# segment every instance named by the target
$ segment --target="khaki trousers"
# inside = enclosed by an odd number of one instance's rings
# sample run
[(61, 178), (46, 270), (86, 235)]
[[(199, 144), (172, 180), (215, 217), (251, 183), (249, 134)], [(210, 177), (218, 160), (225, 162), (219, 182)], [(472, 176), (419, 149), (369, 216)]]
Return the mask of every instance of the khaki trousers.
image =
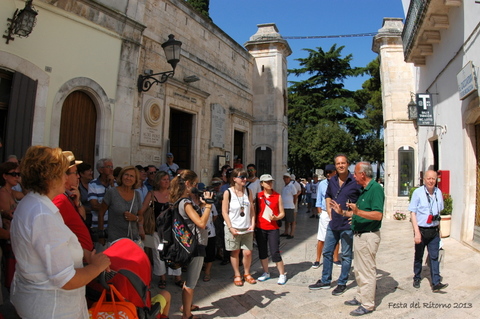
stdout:
[(370, 232), (358, 234), (354, 234), (353, 246), (354, 248), (354, 273), (358, 287), (356, 300), (360, 302), (365, 309), (373, 311), (375, 308), (376, 274), (376, 254), (381, 240), (380, 231), (375, 232)]

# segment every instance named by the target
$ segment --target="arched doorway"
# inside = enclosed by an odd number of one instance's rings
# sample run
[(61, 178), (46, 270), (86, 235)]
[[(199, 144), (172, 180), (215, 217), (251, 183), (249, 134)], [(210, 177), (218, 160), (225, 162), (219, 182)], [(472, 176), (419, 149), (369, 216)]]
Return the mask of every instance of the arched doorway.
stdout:
[(81, 91), (75, 91), (68, 95), (63, 104), (61, 115), (59, 143), (59, 147), (65, 150), (69, 150), (74, 153), (76, 158), (94, 166), (95, 156), (96, 125), (97, 119), (97, 114), (94, 102), (87, 94)]

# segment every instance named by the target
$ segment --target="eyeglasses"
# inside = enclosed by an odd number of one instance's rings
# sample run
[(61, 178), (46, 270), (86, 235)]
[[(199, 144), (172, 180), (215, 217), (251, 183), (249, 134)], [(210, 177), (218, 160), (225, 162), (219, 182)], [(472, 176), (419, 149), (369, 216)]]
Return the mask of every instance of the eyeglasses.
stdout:
[(147, 173), (150, 175), (152, 175), (156, 174), (156, 171), (152, 171)]
[(15, 172), (9, 172), (4, 174), (9, 175), (13, 177), (20, 177), (21, 175), (21, 173)]
[(110, 165), (106, 165), (108, 166), (104, 166), (103, 168), (113, 169), (114, 167)]
[(66, 175), (74, 175), (72, 174), (78, 175), (79, 174), (78, 171), (73, 171), (75, 172), (66, 172)]
[(242, 179), (247, 179), (247, 176), (241, 175), (243, 176), (237, 176), (237, 178)]

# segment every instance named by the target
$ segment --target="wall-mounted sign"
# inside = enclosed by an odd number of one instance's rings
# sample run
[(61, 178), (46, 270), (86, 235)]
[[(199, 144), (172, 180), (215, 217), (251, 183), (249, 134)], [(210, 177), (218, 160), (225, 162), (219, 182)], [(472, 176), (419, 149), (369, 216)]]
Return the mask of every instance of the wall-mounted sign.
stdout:
[(417, 124), (420, 126), (433, 126), (434, 124), (433, 111), (432, 99), (431, 94), (425, 93), (417, 93), (416, 96), (417, 111), (418, 113)]
[(225, 148), (225, 124), (227, 117), (226, 110), (220, 104), (213, 103), (211, 106), (211, 136), (210, 147), (217, 147), (223, 149)]
[(477, 82), (472, 61), (469, 61), (465, 66), (457, 75), (457, 79), (459, 95), (461, 100), (465, 99), (469, 95), (477, 90)]

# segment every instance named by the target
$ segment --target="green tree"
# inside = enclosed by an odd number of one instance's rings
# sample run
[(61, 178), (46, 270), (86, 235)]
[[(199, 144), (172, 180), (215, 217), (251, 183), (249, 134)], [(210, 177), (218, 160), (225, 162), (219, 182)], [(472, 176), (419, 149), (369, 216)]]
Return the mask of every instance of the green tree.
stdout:
[(297, 174), (304, 176), (312, 174), (312, 169), (323, 167), (327, 164), (332, 163), (333, 157), (336, 153), (345, 153), (351, 158), (357, 158), (357, 153), (355, 147), (355, 134), (360, 131), (362, 110), (354, 100), (355, 92), (345, 89), (343, 81), (349, 77), (361, 75), (364, 69), (351, 66), (352, 54), (342, 57), (343, 46), (339, 47), (333, 45), (327, 52), (318, 46), (317, 50), (303, 49), (309, 53), (307, 58), (296, 59), (300, 62), (300, 68), (289, 70), (289, 74), (297, 76), (306, 75), (310, 76), (305, 80), (296, 82), (292, 81), (289, 90), (289, 167)]
[(210, 19), (209, 12), (209, 4), (210, 0), (186, 0), (187, 4), (188, 3), (194, 8), (201, 14)]
[[(309, 75), (308, 79), (296, 82), (292, 81), (289, 90), (289, 167), (298, 175), (309, 176), (314, 168), (322, 168), (327, 164), (331, 164), (335, 154), (344, 153), (353, 161), (362, 160), (383, 163), (383, 141), (381, 137), (383, 130), (383, 122), (380, 87), (379, 64), (377, 59), (368, 64), (365, 68), (351, 67), (352, 54), (342, 57), (343, 46), (339, 47), (334, 45), (327, 51), (317, 47), (317, 50), (305, 49), (309, 54), (307, 58), (296, 59), (300, 62), (300, 68), (289, 70), (289, 74), (297, 76)], [(344, 82), (347, 78), (357, 76), (363, 74), (371, 75), (369, 79), (362, 84), (362, 90), (352, 91), (345, 89)]]

